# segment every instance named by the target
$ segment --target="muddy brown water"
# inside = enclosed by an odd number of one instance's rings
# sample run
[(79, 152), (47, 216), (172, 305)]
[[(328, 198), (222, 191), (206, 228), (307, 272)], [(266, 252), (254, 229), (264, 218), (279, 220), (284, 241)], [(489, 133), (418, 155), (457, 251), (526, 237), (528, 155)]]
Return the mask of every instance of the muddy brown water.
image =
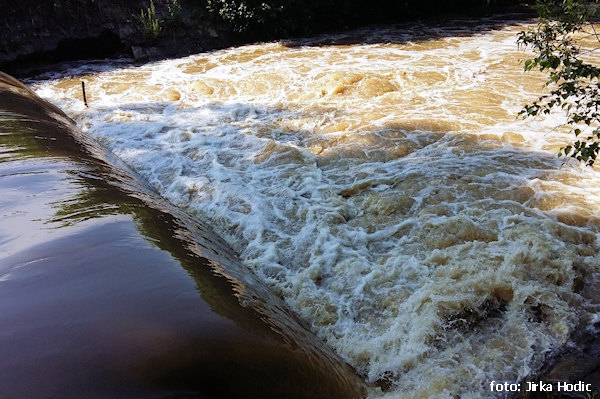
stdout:
[(208, 228), (169, 205), (102, 149), (80, 133), (67, 116), (6, 75), (0, 74), (0, 374), (0, 397), (5, 398), (181, 398), (362, 398), (364, 385), (356, 373), (306, 330), (280, 300), (252, 277), (228, 246)]
[[(319, 338), (356, 369), (368, 384), (370, 398), (494, 398), (504, 394), (489, 390), (490, 381), (521, 382), (533, 377), (551, 357), (569, 347), (577, 330), (597, 335), (600, 316), (598, 285), (600, 274), (600, 171), (556, 158), (557, 150), (572, 138), (560, 125), (565, 118), (559, 113), (525, 121), (516, 117), (521, 107), (544, 92), (544, 74), (523, 72), (523, 61), (532, 55), (516, 45), (517, 33), (533, 25), (509, 16), (372, 27), (288, 42), (262, 43), (140, 65), (109, 61), (76, 66), (29, 81), (38, 94), (64, 109), (88, 136), (100, 142), (133, 169), (167, 200), (189, 215), (210, 225), (229, 244), (258, 279), (279, 295)], [(81, 102), (81, 80), (87, 82), (89, 109)], [(600, 62), (594, 51), (589, 60)]]

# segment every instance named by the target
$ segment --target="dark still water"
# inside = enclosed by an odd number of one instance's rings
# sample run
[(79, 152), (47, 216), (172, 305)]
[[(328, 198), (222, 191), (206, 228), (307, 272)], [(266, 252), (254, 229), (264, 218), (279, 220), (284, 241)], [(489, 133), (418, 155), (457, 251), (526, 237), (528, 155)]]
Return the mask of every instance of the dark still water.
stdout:
[(8, 77), (0, 73), (0, 377), (0, 398), (172, 398), (361, 398), (363, 385), (353, 371), (306, 331), (278, 298), (254, 280), (225, 243), (206, 227), (178, 212), (142, 185), (128, 171), (114, 166), (106, 153), (76, 131), (69, 118)]

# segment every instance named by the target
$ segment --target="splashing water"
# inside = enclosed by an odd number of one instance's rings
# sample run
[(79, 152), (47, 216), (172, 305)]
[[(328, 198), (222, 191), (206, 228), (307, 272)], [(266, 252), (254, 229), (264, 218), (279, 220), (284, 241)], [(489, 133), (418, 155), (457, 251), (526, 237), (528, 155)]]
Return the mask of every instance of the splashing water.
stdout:
[[(599, 310), (589, 282), (597, 278), (600, 219), (594, 209), (600, 198), (599, 171), (570, 162), (562, 166), (555, 153), (570, 138), (555, 128), (561, 117), (553, 115), (543, 120), (516, 120), (518, 110), (542, 92), (543, 76), (523, 73), (520, 61), (529, 56), (515, 46), (516, 33), (525, 26), (513, 21), (487, 19), (478, 21), (456, 21), (443, 26), (417, 24), (366, 29), (286, 43), (258, 44), (139, 66), (92, 65), (68, 71), (72, 78), (52, 76), (33, 84), (38, 93), (64, 108), (87, 131), (140, 173), (166, 198), (212, 224), (240, 255), (247, 266), (283, 298), (326, 341), (373, 385), (369, 397), (412, 398), (489, 397), (489, 381), (519, 381), (538, 369), (548, 354), (565, 344), (576, 327), (591, 322)], [(80, 98), (80, 80), (85, 79), (90, 107), (84, 110)]]

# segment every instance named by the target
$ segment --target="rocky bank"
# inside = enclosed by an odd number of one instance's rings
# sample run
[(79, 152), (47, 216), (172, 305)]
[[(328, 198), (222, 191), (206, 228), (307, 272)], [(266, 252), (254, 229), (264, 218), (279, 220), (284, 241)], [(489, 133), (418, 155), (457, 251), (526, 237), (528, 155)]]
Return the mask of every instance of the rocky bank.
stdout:
[[(240, 42), (241, 37), (232, 33), (221, 23), (208, 16), (204, 5), (193, 1), (153, 0), (154, 14), (150, 17), (150, 0), (133, 0), (125, 2), (118, 0), (59, 0), (39, 2), (30, 0), (12, 1), (0, 0), (0, 61), (0, 69), (20, 75), (23, 69), (36, 64), (72, 60), (121, 56), (131, 56), (139, 60), (179, 56), (228, 46)], [(152, 18), (158, 23), (154, 32), (147, 22)], [(142, 20), (145, 15), (146, 23)]]

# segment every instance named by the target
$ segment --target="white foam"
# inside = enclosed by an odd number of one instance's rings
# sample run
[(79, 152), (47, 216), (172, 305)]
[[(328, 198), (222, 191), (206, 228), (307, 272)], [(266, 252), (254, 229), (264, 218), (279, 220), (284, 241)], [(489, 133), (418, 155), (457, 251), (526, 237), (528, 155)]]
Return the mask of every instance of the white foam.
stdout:
[[(565, 343), (588, 306), (575, 289), (576, 279), (598, 272), (598, 222), (594, 210), (600, 195), (597, 172), (571, 163), (561, 166), (550, 146), (568, 139), (559, 132), (549, 133), (560, 116), (539, 120), (516, 121), (515, 115), (522, 105), (535, 98), (543, 80), (538, 75), (523, 76), (515, 57), (527, 58), (516, 50), (515, 35), (523, 26), (453, 37), (455, 28), (408, 26), (355, 31), (329, 39), (368, 38), (375, 44), (310, 47), (325, 38), (311, 39), (290, 47), (275, 43), (255, 45), (84, 76), (92, 101), (85, 112), (78, 102), (78, 81), (51, 80), (35, 83), (37, 92), (68, 110), (86, 130), (138, 171), (169, 200), (208, 220), (227, 239), (252, 271), (281, 295), (312, 329), (372, 383), (390, 379), (391, 394), (372, 388), (371, 397), (488, 397), (488, 381), (519, 381), (540, 367), (546, 354)], [(425, 29), (443, 37), (419, 42)]]

